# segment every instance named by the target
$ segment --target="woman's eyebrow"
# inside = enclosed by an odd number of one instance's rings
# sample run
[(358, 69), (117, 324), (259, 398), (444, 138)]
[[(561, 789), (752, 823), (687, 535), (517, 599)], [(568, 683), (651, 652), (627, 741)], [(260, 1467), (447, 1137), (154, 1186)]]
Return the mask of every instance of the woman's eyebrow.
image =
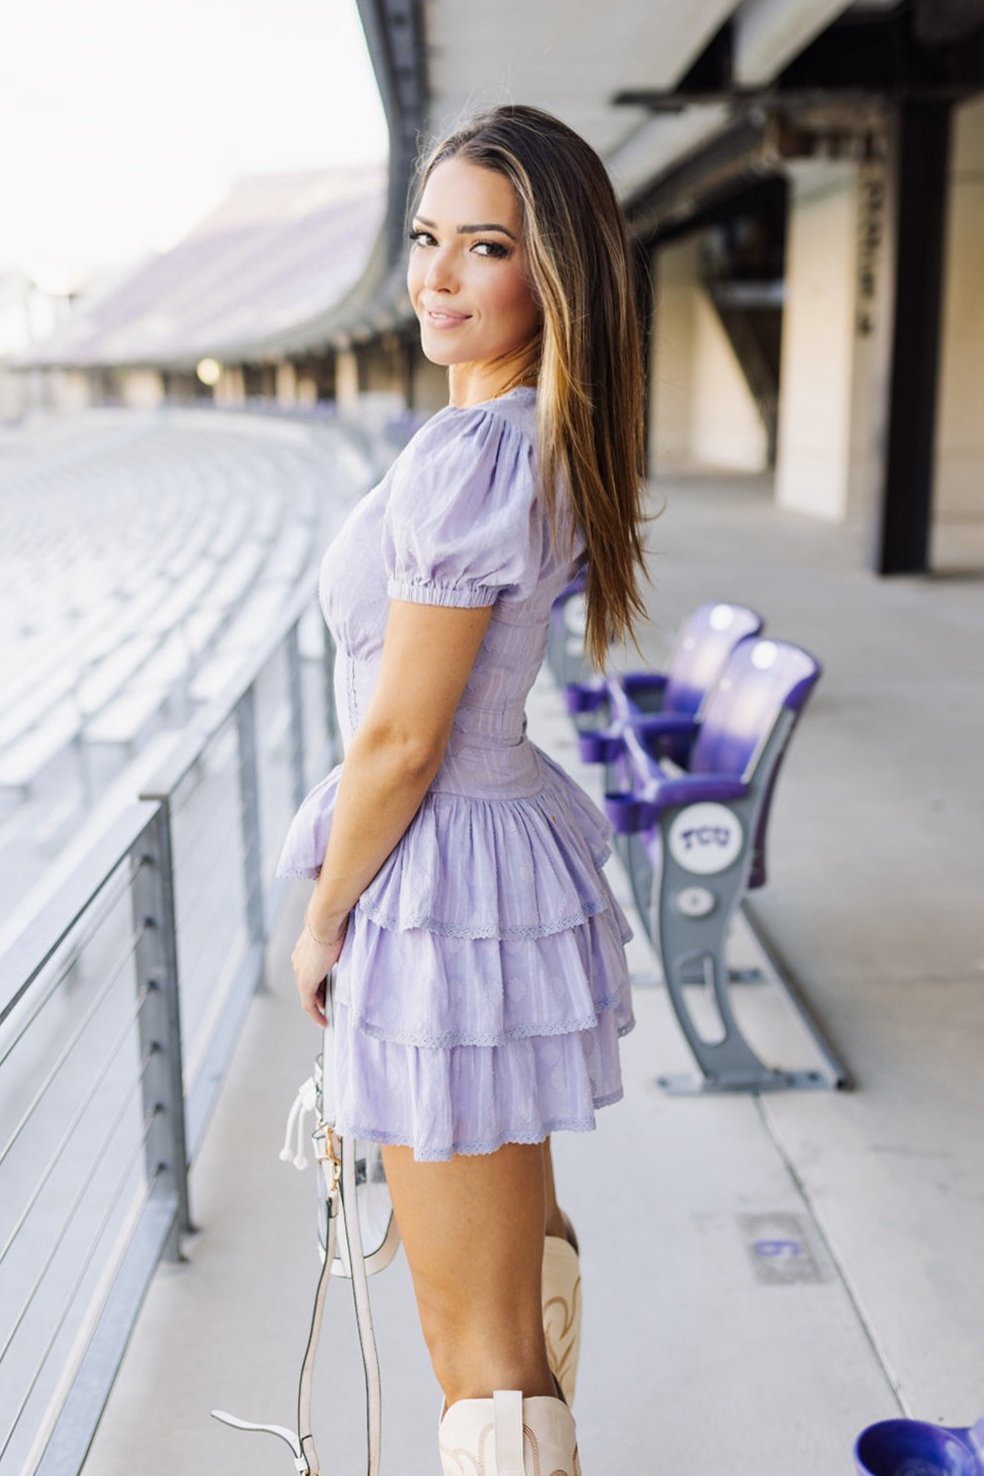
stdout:
[[(477, 233), (491, 230), (500, 231), (516, 241), (516, 236), (504, 226), (494, 223), (486, 223), (482, 224), (475, 224), (461, 225), (457, 227), (457, 233)], [(436, 223), (418, 214), (415, 218), (425, 225), (433, 227)]]

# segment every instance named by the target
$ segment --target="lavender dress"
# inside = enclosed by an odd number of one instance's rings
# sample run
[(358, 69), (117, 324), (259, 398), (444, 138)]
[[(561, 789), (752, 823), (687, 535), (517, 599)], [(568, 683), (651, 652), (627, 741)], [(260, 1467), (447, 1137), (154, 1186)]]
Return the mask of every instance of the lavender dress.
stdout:
[[(520, 387), (483, 404), (440, 409), (419, 429), (375, 488), (358, 503), (333, 539), (322, 563), (318, 598), (337, 647), (334, 684), (340, 728), (347, 747), (365, 713), (378, 673), (389, 598), (447, 606), (496, 607), (457, 711), (444, 760), (406, 831), (353, 907), (335, 972), (333, 1036), (336, 1126), (344, 1134), (412, 1146), (418, 1161), (489, 1152), (507, 1142), (531, 1143), (558, 1129), (594, 1129), (594, 1110), (622, 1097), (618, 1041), (634, 1024), (624, 945), (633, 933), (600, 868), (610, 854), (611, 828), (600, 810), (556, 762), (526, 737), (525, 699), (545, 655), (550, 605), (573, 572), (551, 549), (546, 514), (534, 492), (536, 389)], [(315, 879), (325, 854), (341, 763), (310, 791), (289, 826), (276, 873)]]

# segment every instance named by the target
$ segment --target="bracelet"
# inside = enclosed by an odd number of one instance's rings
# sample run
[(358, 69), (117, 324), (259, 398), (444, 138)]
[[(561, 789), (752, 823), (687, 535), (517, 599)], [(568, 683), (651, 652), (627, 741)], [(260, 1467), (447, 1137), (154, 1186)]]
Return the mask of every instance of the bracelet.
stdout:
[(329, 940), (321, 939), (315, 934), (306, 917), (304, 923), (306, 930), (312, 938), (319, 946), (326, 947), (333, 945), (336, 939)]

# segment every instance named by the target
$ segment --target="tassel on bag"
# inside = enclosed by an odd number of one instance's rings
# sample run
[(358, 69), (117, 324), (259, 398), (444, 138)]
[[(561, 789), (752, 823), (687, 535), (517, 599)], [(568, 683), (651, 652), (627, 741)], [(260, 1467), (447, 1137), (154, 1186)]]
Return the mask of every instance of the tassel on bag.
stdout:
[[(368, 1291), (368, 1275), (380, 1270), (392, 1260), (400, 1240), (388, 1193), (378, 1144), (344, 1138), (333, 1130), (333, 1108), (326, 1099), (323, 1056), (318, 1056), (313, 1075), (301, 1084), (290, 1110), (280, 1159), (302, 1170), (308, 1164), (303, 1145), (308, 1117), (315, 1115), (311, 1136), (316, 1162), (322, 1172), (317, 1176), (319, 1253), (323, 1260), (298, 1387), (296, 1431), (281, 1425), (246, 1421), (223, 1410), (211, 1409), (211, 1416), (235, 1428), (275, 1434), (290, 1447), (299, 1476), (322, 1476), (311, 1427), (313, 1372), (322, 1323), (325, 1299), (332, 1271), (351, 1279), (365, 1377), (367, 1410), (367, 1476), (379, 1476), (381, 1437), (381, 1380)], [(327, 981), (328, 1017), (326, 1028), (331, 1028), (334, 976), (332, 969)], [(367, 1255), (363, 1238), (364, 1220), (372, 1243)]]

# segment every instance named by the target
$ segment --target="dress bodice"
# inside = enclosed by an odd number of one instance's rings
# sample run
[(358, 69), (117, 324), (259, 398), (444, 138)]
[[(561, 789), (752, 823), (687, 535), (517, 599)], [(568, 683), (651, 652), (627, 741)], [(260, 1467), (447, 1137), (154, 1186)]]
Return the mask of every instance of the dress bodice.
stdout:
[[(343, 742), (348, 745), (364, 714), (378, 677), (389, 598), (463, 607), (493, 604), (492, 617), (457, 709), (444, 759), (431, 789), (488, 797), (533, 795), (542, 785), (541, 769), (526, 737), (525, 701), (545, 655), (551, 604), (571, 577), (584, 552), (584, 539), (576, 529), (572, 557), (551, 542), (546, 509), (536, 487), (536, 389), (521, 386), (496, 400), (469, 407), (444, 407), (421, 427), (376, 486), (355, 506), (327, 549), (321, 565), (318, 599), (336, 645), (335, 700)], [(558, 495), (562, 546), (573, 512), (561, 486)]]

